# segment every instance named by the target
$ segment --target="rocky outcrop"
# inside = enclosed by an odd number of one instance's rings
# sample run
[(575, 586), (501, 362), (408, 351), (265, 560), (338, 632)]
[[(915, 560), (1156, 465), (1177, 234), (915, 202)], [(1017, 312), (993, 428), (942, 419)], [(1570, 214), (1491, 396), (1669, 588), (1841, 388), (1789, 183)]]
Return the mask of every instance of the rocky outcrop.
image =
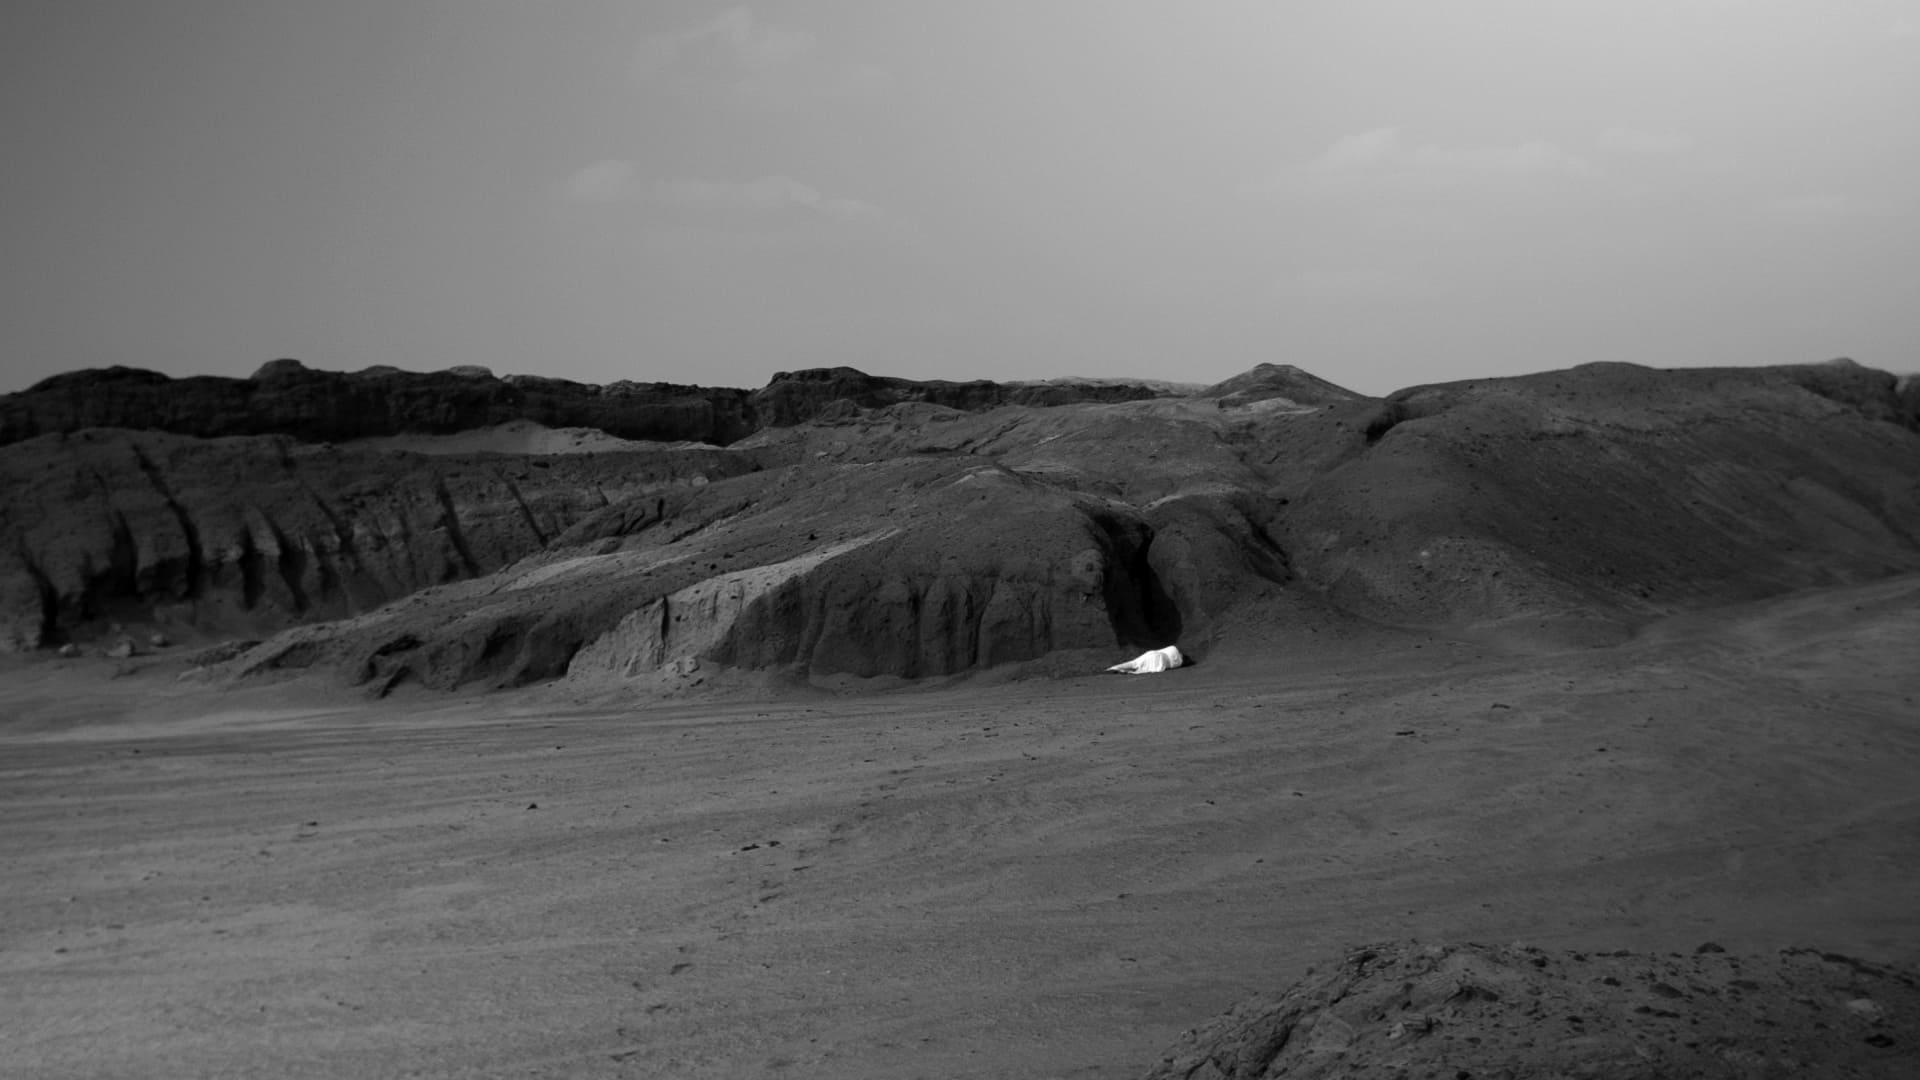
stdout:
[(777, 373), (766, 387), (750, 395), (751, 414), (760, 426), (786, 427), (815, 419), (839, 402), (865, 409), (880, 409), (907, 403), (922, 403), (975, 413), (1008, 405), (1044, 407), (1087, 402), (1145, 401), (1162, 395), (1141, 384), (1123, 382), (1003, 383), (981, 380), (962, 382), (920, 381), (869, 375), (847, 366)]
[(1908, 426), (1920, 426), (1920, 377), (1913, 374), (1905, 374), (1897, 377), (1895, 381), (1894, 395), (1901, 413), (1909, 421)]
[(725, 451), (656, 451), (558, 457), (424, 456), (300, 445), (287, 437), (201, 439), (147, 432), (90, 430), (42, 437), (0, 449), (0, 485), (8, 494), (0, 521), (0, 647), (25, 650), (99, 633), (108, 622), (155, 624), (208, 634), (260, 634), (300, 622), (359, 614), (431, 585), (484, 575), (540, 548), (586, 515), (658, 492), (751, 470), (751, 460)]
[(1367, 448), (1313, 479), (1293, 502), (1276, 532), (1301, 578), (1346, 609), (1389, 622), (1439, 625), (1557, 622), (1606, 637), (1655, 612), (1873, 578), (1920, 568), (1920, 439), (1903, 420), (1891, 376), (1841, 365), (1671, 371), (1610, 363), (1530, 376), (1417, 388), (1390, 397), (1366, 424)]
[(1241, 406), (1276, 400), (1290, 405), (1311, 406), (1359, 400), (1361, 396), (1291, 365), (1263, 363), (1248, 371), (1201, 390), (1195, 397), (1217, 401), (1223, 407)]
[(79, 371), (49, 378), (24, 391), (0, 397), (0, 446), (40, 435), (106, 427), (161, 431), (204, 438), (277, 434), (308, 442), (339, 441), (407, 433), (448, 434), (527, 419), (549, 427), (593, 428), (624, 439), (728, 445), (763, 427), (800, 424), (841, 402), (868, 409), (906, 402), (928, 402), (971, 411), (1018, 403), (1035, 405), (1151, 398), (1155, 391), (1128, 383), (1094, 383), (1057, 386), (930, 382), (871, 376), (847, 367), (777, 374), (761, 391), (621, 381), (603, 386), (532, 376), (496, 377), (484, 367), (462, 367), (427, 374), (377, 366), (353, 373), (313, 370), (294, 360), (276, 360), (246, 379), (203, 377), (173, 379), (159, 373), (124, 367)]
[(317, 371), (288, 359), (265, 364), (252, 378), (193, 377), (175, 380), (154, 372), (121, 367), (76, 372), (49, 378), (22, 392), (0, 398), (0, 445), (41, 435), (104, 427), (162, 431), (205, 438), (276, 434), (307, 442), (341, 441), (402, 433), (445, 434), (525, 419), (553, 427), (594, 427), (623, 438), (727, 444), (751, 432), (746, 391), (625, 382), (599, 386), (528, 376), (500, 379), (479, 368), (419, 374), (381, 366), (354, 373)]
[[(731, 448), (551, 454), (392, 453), (278, 437), (213, 439), (97, 430), (0, 446), (0, 479), (15, 493), (0, 519), (0, 597), (14, 647), (51, 644), (138, 620), (247, 635), (327, 619), (248, 654), (245, 671), (327, 667), (373, 685), (502, 686), (556, 678), (606, 681), (717, 667), (816, 675), (934, 677), (1079, 650), (1105, 650), (1105, 662), (1173, 642), (1201, 661), (1221, 635), (1285, 637), (1301, 619), (1359, 618), (1553, 647), (1615, 642), (1651, 618), (1685, 608), (1920, 571), (1920, 442), (1892, 376), (1839, 363), (1782, 368), (1661, 371), (1621, 364), (1409, 389), (1382, 401), (1352, 394), (1291, 368), (1267, 366), (1196, 396), (1083, 401), (1042, 408), (1012, 404), (1021, 388), (876, 379), (845, 368), (789, 374), (742, 400), (739, 415), (763, 426)], [(307, 383), (309, 373), (285, 367), (254, 381)], [(445, 375), (485, 387), (502, 383), (478, 372)]]
[(777, 672), (803, 679), (826, 675), (930, 677), (1076, 650), (1134, 649), (1168, 644), (1180, 636), (1179, 618), (1145, 557), (1152, 531), (1125, 508), (1051, 487), (978, 461), (952, 457), (859, 465), (768, 470), (593, 516), (578, 523), (559, 545), (486, 579), (427, 590), (403, 606), (282, 636), (236, 661), (245, 672), (333, 666), (381, 690), (412, 681), (436, 688), (519, 685), (561, 676), (585, 685), (678, 674), (715, 666)]
[(1274, 539), (1272, 530), (1285, 507), (1247, 494), (1199, 494), (1157, 502), (1144, 516), (1153, 534), (1145, 554), (1154, 578), (1163, 587), (1192, 649), (1202, 649), (1210, 638), (1214, 621), (1236, 607), (1261, 603), (1298, 584), (1287, 554)]
[(899, 530), (852, 557), (832, 560), (759, 598), (709, 651), (715, 662), (746, 668), (791, 668), (808, 674), (891, 675), (913, 678), (946, 675), (1070, 650), (1157, 647), (1179, 639), (1179, 617), (1144, 556), (1152, 535), (1145, 523), (1119, 508), (1023, 483), (990, 468), (959, 473), (904, 515)]
[[(688, 675), (738, 628), (743, 617), (769, 593), (873, 542), (891, 537), (888, 531), (835, 542), (780, 562), (724, 572), (644, 603), (610, 630), (586, 642), (566, 666), (569, 674), (584, 682), (645, 677), (661, 671)], [(529, 588), (550, 577), (540, 574), (513, 582), (513, 588)]]
[(1641, 1080), (1663, 1077), (1903, 1077), (1920, 1074), (1920, 974), (1808, 949), (1740, 957), (1708, 942), (1687, 956), (1553, 951), (1521, 946), (1391, 943), (1354, 950), (1323, 974), (1312, 974), (1278, 996), (1253, 998), (1182, 1036), (1145, 1080), (1256, 1080), (1260, 1078), (1547, 1077)]

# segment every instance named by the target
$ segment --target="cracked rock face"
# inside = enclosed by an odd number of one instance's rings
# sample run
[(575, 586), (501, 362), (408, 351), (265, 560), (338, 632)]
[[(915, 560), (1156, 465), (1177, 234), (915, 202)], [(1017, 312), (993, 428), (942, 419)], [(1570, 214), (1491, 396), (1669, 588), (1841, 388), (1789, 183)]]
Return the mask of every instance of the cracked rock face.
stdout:
[(1248, 999), (1223, 1016), (1185, 1033), (1145, 1080), (1257, 1080), (1261, 1078), (1335, 1078), (1465, 1077), (1482, 1080), (1558, 1077), (1629, 1080), (1681, 1077), (1755, 1078), (1846, 1077), (1904, 1078), (1920, 1075), (1920, 974), (1802, 948), (1765, 956), (1736, 956), (1708, 943), (1689, 955), (1565, 952), (1526, 947), (1401, 942), (1358, 948), (1325, 973), (1312, 974), (1278, 996)]
[(499, 456), (436, 457), (306, 445), (275, 437), (201, 440), (152, 432), (91, 430), (39, 438), (0, 449), (0, 485), (9, 495), (0, 512), (0, 649), (34, 649), (115, 620), (168, 625), (209, 634), (259, 635), (296, 623), (363, 613), (426, 587), (488, 574), (541, 548), (573, 523), (608, 506), (746, 470), (750, 462), (720, 451), (659, 451), (536, 459)]

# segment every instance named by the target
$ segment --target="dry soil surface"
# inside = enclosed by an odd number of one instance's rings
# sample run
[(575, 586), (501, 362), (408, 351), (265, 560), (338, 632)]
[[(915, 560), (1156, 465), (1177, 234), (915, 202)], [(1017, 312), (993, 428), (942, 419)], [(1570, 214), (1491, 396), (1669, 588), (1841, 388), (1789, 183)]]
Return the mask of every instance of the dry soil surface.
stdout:
[(215, 693), (160, 662), (15, 662), (0, 683), (0, 1074), (43, 1077), (506, 1076), (1139, 1077), (1187, 1029), (1253, 992), (1273, 992), (1357, 942), (1413, 938), (1688, 953), (1707, 940), (1740, 954), (1802, 945), (1905, 966), (1920, 959), (1920, 579), (1908, 578), (1675, 620), (1616, 648), (1517, 657), (1470, 644), (1395, 633), (1321, 652), (1221, 648), (1207, 665), (1160, 675), (971, 682), (859, 697), (576, 702), (553, 690), (484, 697), (333, 698), (285, 685)]

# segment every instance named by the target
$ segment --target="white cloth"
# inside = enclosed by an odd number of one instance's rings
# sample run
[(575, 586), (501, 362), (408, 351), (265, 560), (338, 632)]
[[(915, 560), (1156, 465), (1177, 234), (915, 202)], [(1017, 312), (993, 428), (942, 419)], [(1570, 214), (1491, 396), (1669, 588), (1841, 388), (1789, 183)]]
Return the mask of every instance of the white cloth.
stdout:
[(1107, 672), (1131, 674), (1158, 673), (1180, 667), (1186, 662), (1177, 647), (1171, 645), (1164, 648), (1145, 652), (1135, 659), (1108, 668)]

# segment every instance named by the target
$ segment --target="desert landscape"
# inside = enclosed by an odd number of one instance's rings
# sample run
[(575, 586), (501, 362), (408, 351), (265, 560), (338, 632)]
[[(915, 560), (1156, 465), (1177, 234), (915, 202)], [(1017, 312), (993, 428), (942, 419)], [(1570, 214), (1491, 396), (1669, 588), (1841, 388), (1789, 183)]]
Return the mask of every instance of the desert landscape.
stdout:
[(72, 0), (6, 5), (0, 31), (0, 997), (0, 1080), (584, 1077), (869, 1080), (1762, 1080), (1920, 1077), (1920, 132), (1920, 0), (1343, 0), (1320, 2), (753, 0)]
[[(278, 360), (249, 379), (178, 379), (122, 368), (72, 373), (0, 399), (1, 830), (0, 1067), (30, 1076), (1246, 1077), (1268, 1075), (1911, 1076), (1920, 1065), (1920, 673), (1920, 394), (1913, 381), (1850, 363), (1664, 370), (1621, 364), (1414, 387), (1377, 399), (1277, 364), (1217, 384), (913, 382), (840, 368), (783, 373), (758, 392), (380, 369), (338, 374)], [(1155, 676), (1104, 675), (1106, 666), (1171, 643), (1194, 662)]]

